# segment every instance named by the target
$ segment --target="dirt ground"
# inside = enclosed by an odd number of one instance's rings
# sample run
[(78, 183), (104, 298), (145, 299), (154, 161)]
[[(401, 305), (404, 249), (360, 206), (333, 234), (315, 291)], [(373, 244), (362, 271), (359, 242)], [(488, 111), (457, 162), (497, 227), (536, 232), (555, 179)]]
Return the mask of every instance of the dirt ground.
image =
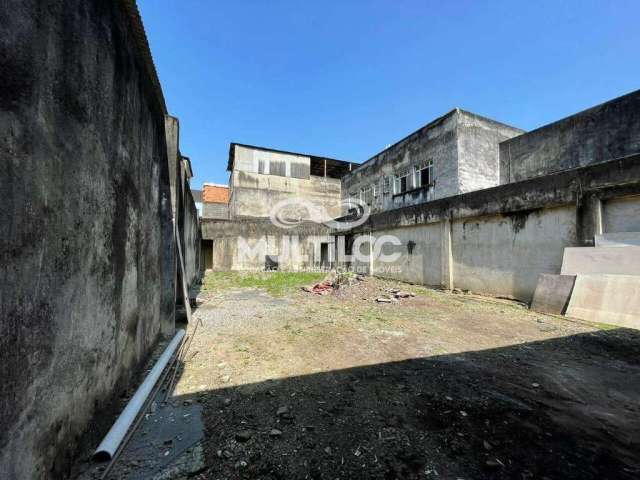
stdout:
[[(250, 281), (210, 277), (199, 295), (194, 317), (200, 322), (180, 370), (174, 399), (147, 418), (112, 478), (285, 479), (626, 479), (640, 479), (640, 332), (534, 313), (513, 302), (429, 289), (370, 278), (325, 296), (304, 292), (293, 281), (277, 288), (253, 288)], [(170, 465), (173, 453), (182, 453), (183, 470), (139, 470), (151, 456)], [(375, 302), (394, 288), (412, 292), (416, 296), (389, 303)], [(196, 322), (187, 329), (193, 335)]]
[[(248, 287), (201, 292), (196, 317), (202, 320), (176, 389), (177, 397), (201, 404), (204, 426), (204, 463), (196, 478), (331, 479), (379, 478), (506, 479), (605, 479), (640, 478), (640, 333), (631, 330), (610, 328), (534, 313), (515, 303), (462, 294), (448, 293), (371, 278), (323, 297), (292, 288), (279, 297)], [(378, 303), (374, 300), (395, 287), (417, 295), (394, 303)]]

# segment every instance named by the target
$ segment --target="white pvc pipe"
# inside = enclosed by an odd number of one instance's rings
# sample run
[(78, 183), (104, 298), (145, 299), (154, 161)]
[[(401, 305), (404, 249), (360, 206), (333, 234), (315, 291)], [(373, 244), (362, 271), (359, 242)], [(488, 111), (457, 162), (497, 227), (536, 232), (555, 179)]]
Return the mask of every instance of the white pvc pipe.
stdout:
[(185, 331), (181, 329), (175, 335), (143, 382), (137, 390), (123, 411), (95, 451), (94, 455), (94, 459), (102, 461), (106, 461), (112, 459), (124, 437), (140, 411), (161, 375), (167, 364), (171, 358), (185, 335)]

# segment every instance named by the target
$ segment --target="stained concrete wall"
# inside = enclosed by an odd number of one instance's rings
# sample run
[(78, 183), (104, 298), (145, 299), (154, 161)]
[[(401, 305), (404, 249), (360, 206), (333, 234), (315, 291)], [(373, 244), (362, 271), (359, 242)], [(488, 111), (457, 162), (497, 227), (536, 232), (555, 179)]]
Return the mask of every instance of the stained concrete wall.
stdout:
[(165, 300), (175, 301), (174, 292), (170, 165), (165, 128), (166, 111), (135, 4), (131, 1), (111, 2), (9, 0), (3, 3), (0, 19), (0, 129), (3, 133), (0, 145), (0, 299), (2, 318), (0, 325), (0, 378), (0, 479), (65, 478), (79, 438), (93, 414), (119, 395), (157, 340), (163, 325), (173, 328), (172, 312)]
[(201, 273), (201, 254), (200, 250), (201, 246), (201, 236), (200, 221), (195, 203), (191, 191), (188, 187), (188, 183), (186, 183), (184, 192), (185, 198), (185, 205), (184, 212), (185, 218), (183, 236), (185, 270), (188, 287), (191, 288), (199, 281)]
[(501, 184), (519, 181), (568, 169), (581, 167), (634, 154), (640, 152), (640, 90), (631, 93), (501, 143), (500, 148), (500, 166)]
[(373, 272), (376, 276), (404, 281), (412, 283), (434, 286), (441, 285), (442, 254), (441, 237), (441, 226), (439, 222), (424, 225), (378, 231), (374, 233), (378, 239), (383, 235), (389, 235), (398, 239), (399, 246), (387, 241), (381, 245), (381, 253), (389, 258), (395, 254), (400, 254), (399, 258), (393, 262), (382, 261), (378, 258), (374, 257), (372, 262)]
[[(231, 176), (231, 196), (229, 205), (230, 217), (250, 216), (255, 217), (269, 217), (272, 208), (280, 202), (298, 198), (322, 208), (326, 215), (326, 219), (338, 217), (341, 212), (341, 180), (328, 177), (320, 177), (311, 175), (308, 179), (303, 179), (271, 175), (266, 175), (234, 169)], [(306, 208), (299, 208), (299, 212), (304, 219), (311, 219)]]
[(595, 222), (597, 217), (584, 211), (594, 204), (584, 201), (597, 194), (604, 204), (617, 205), (609, 209), (604, 208), (602, 221), (606, 225), (619, 224), (622, 229), (636, 218), (627, 218), (627, 223), (612, 219), (621, 217), (620, 211), (630, 211), (627, 203), (640, 194), (640, 155), (623, 159), (443, 199), (427, 203), (372, 215), (364, 224), (348, 233), (378, 238), (388, 235), (396, 238), (400, 245), (386, 244), (382, 253), (400, 253), (400, 258), (388, 264), (374, 258), (371, 262), (373, 274), (414, 283), (466, 289), (480, 293), (497, 295), (530, 301), (535, 290), (538, 275), (542, 273), (560, 274), (564, 248), (583, 244), (582, 232), (596, 229), (583, 223), (588, 221)]
[(207, 202), (202, 204), (202, 218), (223, 219), (229, 219), (229, 205), (226, 203), (211, 203)]
[(332, 262), (335, 254), (335, 239), (328, 227), (310, 223), (305, 223), (290, 229), (279, 228), (266, 220), (251, 218), (228, 220), (202, 219), (202, 237), (206, 240), (212, 240), (212, 270), (265, 270), (267, 255), (277, 257), (279, 270), (293, 271), (320, 267), (320, 243), (327, 243)]
[(542, 273), (560, 273), (564, 247), (574, 245), (576, 241), (575, 222), (576, 214), (574, 205), (565, 207), (544, 209), (528, 213), (469, 218), (454, 221), (452, 225), (452, 242), (453, 280), (456, 287), (473, 291), (516, 298), (525, 301), (531, 300), (537, 283), (538, 275)]
[(500, 184), (500, 178), (499, 143), (524, 133), (524, 131), (459, 109), (458, 118), (458, 172), (459, 194), (496, 186)]
[(640, 194), (633, 196), (626, 196), (607, 200), (603, 202), (603, 233), (629, 232), (640, 232)]
[[(361, 190), (375, 185), (378, 193), (370, 207), (374, 213), (421, 203), (488, 187), (498, 185), (499, 179), (499, 143), (524, 131), (459, 109), (455, 109), (425, 126), (376, 155), (344, 177), (342, 192), (343, 199), (359, 196)], [(433, 186), (416, 188), (413, 177), (414, 167), (424, 166), (430, 160), (433, 164)], [(393, 186), (394, 177), (409, 172), (408, 191), (403, 193), (394, 193)]]

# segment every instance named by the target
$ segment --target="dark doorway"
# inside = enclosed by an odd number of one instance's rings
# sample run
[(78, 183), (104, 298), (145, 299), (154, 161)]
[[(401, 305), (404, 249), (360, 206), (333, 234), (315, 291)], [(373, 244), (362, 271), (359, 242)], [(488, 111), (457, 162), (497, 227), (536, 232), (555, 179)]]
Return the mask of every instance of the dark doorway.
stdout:
[(201, 246), (202, 248), (201, 253), (203, 261), (203, 266), (204, 270), (211, 270), (213, 267), (213, 240), (204, 240), (203, 238)]
[(330, 268), (329, 248), (329, 244), (327, 243), (321, 243), (320, 246), (320, 264), (321, 268), (326, 269)]

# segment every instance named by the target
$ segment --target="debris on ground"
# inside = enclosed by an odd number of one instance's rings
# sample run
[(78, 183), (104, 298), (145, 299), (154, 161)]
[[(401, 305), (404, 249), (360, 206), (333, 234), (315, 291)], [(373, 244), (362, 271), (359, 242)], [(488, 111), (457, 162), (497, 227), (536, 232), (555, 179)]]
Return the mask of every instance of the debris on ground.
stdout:
[(302, 288), (305, 292), (314, 293), (320, 295), (325, 295), (330, 293), (334, 290), (333, 282), (329, 281), (322, 281), (324, 282), (317, 283), (310, 287), (306, 286)]
[(331, 293), (336, 290), (349, 287), (359, 282), (364, 281), (365, 277), (362, 275), (356, 274), (352, 272), (339, 272), (332, 275), (332, 277), (322, 282), (317, 283), (312, 286), (308, 286), (302, 287), (302, 290), (310, 293), (314, 293), (320, 295), (325, 295)]
[(376, 302), (381, 303), (392, 303), (398, 300), (394, 298), (382, 297), (378, 297), (377, 299), (376, 297)]

